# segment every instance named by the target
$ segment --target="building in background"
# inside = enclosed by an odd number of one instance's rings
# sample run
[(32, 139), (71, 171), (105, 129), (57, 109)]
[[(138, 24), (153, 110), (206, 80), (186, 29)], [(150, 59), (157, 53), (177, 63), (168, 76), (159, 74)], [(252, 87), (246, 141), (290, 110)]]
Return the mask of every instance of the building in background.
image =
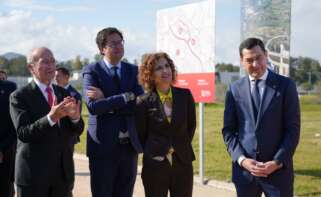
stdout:
[[(280, 74), (285, 76), (289, 76), (290, 50), (290, 40), (291, 18), (291, 0), (241, 0), (241, 40), (251, 37), (256, 37), (262, 39), (267, 49), (269, 62), (274, 66), (273, 70)], [(241, 74), (243, 74), (245, 70), (241, 69)]]

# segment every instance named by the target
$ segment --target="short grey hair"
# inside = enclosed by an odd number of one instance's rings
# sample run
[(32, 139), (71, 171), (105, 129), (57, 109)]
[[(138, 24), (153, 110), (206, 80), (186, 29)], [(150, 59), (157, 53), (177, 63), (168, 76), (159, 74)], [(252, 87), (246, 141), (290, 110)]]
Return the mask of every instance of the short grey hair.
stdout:
[(52, 53), (50, 49), (46, 47), (35, 47), (37, 48), (33, 48), (32, 51), (31, 49), (27, 57), (27, 65), (32, 64), (33, 64), (38, 61), (39, 57), (34, 53), (38, 50), (47, 50), (51, 52)]

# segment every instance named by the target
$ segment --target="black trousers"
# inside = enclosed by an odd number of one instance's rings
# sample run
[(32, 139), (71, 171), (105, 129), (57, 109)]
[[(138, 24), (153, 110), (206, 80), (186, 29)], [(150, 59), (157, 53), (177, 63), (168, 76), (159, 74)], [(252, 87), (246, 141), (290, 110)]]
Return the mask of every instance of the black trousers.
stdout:
[(172, 166), (166, 158), (162, 161), (157, 161), (147, 157), (148, 156), (144, 157), (143, 167), (142, 172), (142, 179), (144, 187), (145, 193), (145, 197), (167, 197), (168, 192), (170, 192), (170, 197), (192, 197), (193, 185), (193, 171), (192, 162), (187, 164), (180, 162), (174, 152), (173, 157), (173, 162)]
[(137, 160), (138, 156), (130, 143), (127, 144), (119, 145), (119, 149), (114, 158), (97, 158), (89, 157), (89, 166), (91, 177), (91, 187), (92, 197), (132, 197), (134, 185), (136, 180), (137, 172)]
[(74, 182), (66, 180), (64, 175), (63, 172), (62, 166), (57, 167), (57, 169), (50, 169), (55, 172), (53, 177), (47, 180), (43, 180), (40, 182), (32, 183), (29, 185), (21, 185), (17, 184), (17, 197), (71, 197), (72, 195), (72, 191)]
[(3, 161), (4, 162), (0, 163), (0, 197), (13, 197), (14, 195), (14, 176), (15, 156), (15, 147), (14, 145), (11, 149), (5, 152), (3, 152)]

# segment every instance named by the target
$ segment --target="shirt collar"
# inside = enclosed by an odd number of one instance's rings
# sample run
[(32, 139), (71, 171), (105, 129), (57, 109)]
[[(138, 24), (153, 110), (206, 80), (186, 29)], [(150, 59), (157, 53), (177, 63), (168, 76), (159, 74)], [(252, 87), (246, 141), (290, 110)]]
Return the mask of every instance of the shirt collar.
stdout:
[(103, 58), (104, 63), (105, 63), (108, 68), (109, 69), (110, 69), (115, 66), (118, 67), (119, 70), (121, 67), (121, 62), (119, 62), (115, 65), (113, 65), (105, 58)]
[(64, 88), (64, 89), (68, 89), (70, 85), (71, 84), (67, 84)]
[[(33, 79), (38, 87), (39, 87), (42, 92), (46, 92), (47, 85), (39, 81), (37, 78), (33, 77)], [(49, 84), (49, 85), (53, 91), (52, 83)]]
[[(264, 73), (259, 79), (263, 81), (266, 81), (268, 74), (268, 73), (269, 72), (267, 68)], [(256, 79), (250, 75), (248, 75), (251, 82), (252, 81)]]
[(165, 101), (165, 99), (170, 99), (172, 102), (172, 96), (173, 98), (172, 94), (172, 90), (170, 87), (169, 92), (168, 94), (165, 94), (158, 90), (157, 91), (158, 94), (161, 102), (164, 103)]

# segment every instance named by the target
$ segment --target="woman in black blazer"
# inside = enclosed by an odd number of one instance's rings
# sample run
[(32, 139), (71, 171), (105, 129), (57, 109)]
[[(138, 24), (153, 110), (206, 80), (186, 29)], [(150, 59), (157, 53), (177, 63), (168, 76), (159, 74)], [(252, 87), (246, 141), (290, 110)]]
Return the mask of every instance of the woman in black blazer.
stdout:
[(191, 144), (195, 131), (196, 124), (195, 109), (195, 104), (191, 92), (187, 89), (172, 86), (175, 82), (177, 73), (173, 62), (166, 53), (154, 53), (152, 54), (147, 54), (144, 59), (139, 71), (139, 82), (145, 88), (146, 93), (137, 99), (136, 119), (137, 131), (144, 150), (142, 176), (143, 183), (146, 197), (166, 197), (169, 190), (171, 197), (191, 197), (193, 185), (193, 172), (192, 161), (196, 159)]

